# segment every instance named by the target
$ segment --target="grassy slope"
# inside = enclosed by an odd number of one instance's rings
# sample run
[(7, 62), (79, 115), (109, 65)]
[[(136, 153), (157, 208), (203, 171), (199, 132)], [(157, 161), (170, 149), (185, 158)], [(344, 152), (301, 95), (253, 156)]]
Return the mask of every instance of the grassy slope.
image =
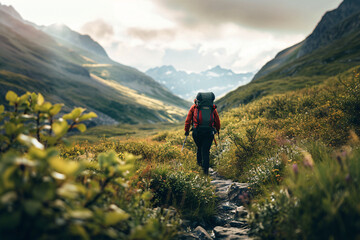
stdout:
[[(128, 91), (120, 91), (111, 87), (107, 84), (91, 77), (87, 69), (77, 64), (79, 62), (86, 62), (86, 57), (67, 47), (60, 45), (48, 36), (40, 31), (15, 19), (8, 17), (4, 14), (0, 19), (2, 23), (7, 20), (5, 24), (1, 24), (0, 31), (1, 44), (0, 67), (0, 82), (1, 88), (0, 92), (3, 97), (8, 90), (13, 90), (19, 93), (25, 92), (26, 90), (40, 92), (48, 99), (53, 102), (63, 102), (67, 107), (80, 106), (99, 112), (102, 119), (101, 123), (111, 123), (110, 117), (124, 123), (139, 123), (165, 121), (173, 121), (183, 117), (185, 110), (177, 107), (165, 107), (162, 102), (156, 101), (155, 106), (149, 104), (145, 105), (133, 100), (135, 96), (131, 98), (127, 97)], [(5, 103), (2, 97), (0, 102)]]
[(287, 49), (281, 52), (271, 61), (264, 66), (250, 83), (237, 89), (218, 101), (218, 104), (221, 109), (227, 109), (248, 103), (263, 96), (290, 91), (295, 89), (299, 89), (321, 83), (328, 78), (334, 76), (360, 64), (360, 43), (359, 39), (360, 35), (358, 23), (360, 19), (360, 13), (355, 13), (339, 23), (334, 23), (329, 31), (322, 34), (330, 40), (335, 39), (327, 45), (320, 48), (302, 57), (298, 58), (298, 52), (306, 42), (302, 42)]
[[(134, 90), (140, 94), (144, 94), (149, 97), (165, 102), (172, 105), (186, 109), (190, 107), (188, 102), (174, 95), (150, 77), (134, 68), (118, 63), (105, 56), (99, 55), (87, 49), (81, 48), (67, 40), (64, 39), (60, 36), (53, 32), (53, 36), (59, 44), (67, 48), (73, 50), (66, 55), (68, 55), (67, 60), (75, 64), (80, 65), (87, 69), (91, 73), (106, 80), (115, 81), (119, 84)], [(75, 35), (79, 33), (73, 32)]]
[(219, 100), (218, 104), (222, 110), (227, 109), (248, 103), (263, 96), (295, 90), (319, 84), (325, 80), (360, 64), (360, 40), (360, 33), (358, 32), (350, 35), (345, 38), (338, 41), (325, 48), (320, 49), (308, 55), (290, 62), (270, 73), (253, 81), (247, 85), (240, 87)]

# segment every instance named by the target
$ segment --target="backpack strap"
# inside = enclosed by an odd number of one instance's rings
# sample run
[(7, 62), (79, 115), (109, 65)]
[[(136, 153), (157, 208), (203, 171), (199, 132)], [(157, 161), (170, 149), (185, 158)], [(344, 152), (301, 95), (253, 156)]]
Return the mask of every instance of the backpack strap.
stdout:
[(201, 108), (197, 107), (197, 123), (199, 127), (200, 123), (200, 117), (199, 119), (200, 115), (200, 109)]

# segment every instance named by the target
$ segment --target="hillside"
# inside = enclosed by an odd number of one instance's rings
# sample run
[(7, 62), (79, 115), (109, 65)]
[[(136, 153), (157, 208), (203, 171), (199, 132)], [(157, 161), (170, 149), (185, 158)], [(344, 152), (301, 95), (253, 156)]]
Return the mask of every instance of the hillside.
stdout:
[[(3, 97), (8, 90), (13, 90), (18, 92), (33, 91), (40, 92), (52, 102), (63, 102), (69, 107), (80, 106), (96, 112), (100, 117), (97, 124), (130, 123), (147, 123), (163, 121), (172, 122), (183, 117), (188, 106), (187, 102), (175, 96), (151, 78), (133, 68), (115, 62), (108, 58), (105, 50), (88, 36), (81, 35), (63, 26), (56, 29), (52, 27), (41, 29), (25, 22), (13, 8), (1, 5), (0, 26), (1, 49), (0, 60), (0, 82), (1, 88), (0, 93)], [(4, 103), (5, 99), (1, 98), (0, 103)]]
[(147, 70), (145, 73), (168, 88), (173, 93), (185, 99), (192, 100), (199, 91), (213, 91), (217, 97), (221, 96), (241, 85), (247, 84), (254, 75), (251, 73), (246, 73), (238, 74), (229, 69), (225, 69), (218, 66), (199, 73), (189, 73), (177, 70), (172, 66), (162, 66)]
[(238, 106), (241, 104), (246, 104), (263, 96), (276, 93), (281, 93), (318, 84), (351, 68), (360, 65), (360, 5), (357, 1), (349, 0), (345, 0), (338, 8), (325, 14), (311, 35), (303, 41), (278, 53), (276, 57), (265, 65), (255, 76), (253, 80), (247, 85), (243, 86), (228, 94), (223, 98), (219, 100), (218, 104), (223, 110)]

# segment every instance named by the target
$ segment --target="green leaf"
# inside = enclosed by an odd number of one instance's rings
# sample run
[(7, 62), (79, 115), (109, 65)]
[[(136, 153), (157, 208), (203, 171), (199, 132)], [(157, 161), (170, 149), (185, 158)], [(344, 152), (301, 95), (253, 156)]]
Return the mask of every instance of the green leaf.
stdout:
[(52, 129), (55, 135), (59, 137), (61, 137), (66, 134), (69, 128), (67, 121), (57, 121), (52, 124)]
[(5, 107), (2, 105), (0, 105), (0, 113), (1, 115), (4, 111)]
[(90, 238), (84, 227), (83, 227), (78, 223), (74, 224), (73, 223), (70, 227), (70, 231), (73, 235), (78, 236), (79, 236), (79, 239), (88, 240), (90, 240)]
[(52, 106), (53, 105), (49, 102), (46, 102), (42, 104), (39, 108), (40, 111), (44, 112), (48, 112)]
[(54, 105), (53, 105), (49, 111), (49, 114), (52, 116), (54, 116), (60, 112), (63, 105), (61, 104), (56, 104)]
[(54, 183), (50, 182), (43, 182), (41, 183), (37, 183), (36, 187), (32, 190), (33, 195), (35, 199), (42, 201), (47, 201), (52, 200), (55, 196), (55, 192), (56, 188)]
[(99, 154), (98, 158), (98, 162), (101, 169), (105, 170), (112, 166), (116, 166), (119, 164), (119, 160), (116, 152), (112, 150), (113, 151), (106, 152), (108, 153), (103, 153)]
[(83, 114), (79, 119), (79, 121), (84, 121), (92, 118), (96, 118), (97, 116), (97, 114), (93, 112), (89, 112), (91, 113)]
[(80, 124), (76, 125), (76, 128), (81, 132), (82, 132), (86, 131), (86, 125), (84, 124)]
[(14, 92), (10, 90), (10, 91), (7, 92), (6, 97), (5, 97), (7, 101), (14, 103), (17, 101), (18, 95)]
[(15, 191), (11, 191), (6, 193), (1, 196), (0, 201), (1, 203), (7, 205), (15, 201), (18, 197), (17, 198), (17, 193)]
[(105, 213), (104, 222), (105, 225), (108, 226), (114, 225), (121, 221), (127, 220), (129, 218), (129, 214), (128, 214), (124, 211), (120, 209), (117, 210), (112, 212)]
[(48, 161), (53, 168), (53, 169), (58, 172), (64, 174), (68, 176), (70, 175), (74, 175), (80, 168), (80, 164), (77, 162), (73, 161), (69, 161), (56, 157), (53, 158)]
[(44, 102), (44, 98), (40, 92), (37, 96), (37, 103), (38, 105), (42, 105)]
[(12, 167), (8, 167), (2, 175), (3, 185), (5, 188), (6, 189), (10, 189), (14, 187), (15, 186), (15, 182), (11, 179), (13, 173), (16, 171), (17, 167), (18, 166), (10, 166)]
[(84, 113), (85, 109), (83, 108), (76, 108), (74, 109), (73, 109), (71, 113), (67, 114), (66, 113), (63, 117), (63, 119), (70, 120), (74, 120), (74, 121), (80, 116), (83, 111)]
[(21, 104), (27, 101), (29, 96), (28, 93), (26, 93), (22, 95), (19, 99), (19, 104)]
[(93, 214), (90, 210), (86, 209), (81, 209), (83, 210), (78, 210), (70, 211), (69, 213), (72, 218), (83, 219), (88, 219), (93, 217)]
[(34, 107), (37, 103), (37, 101), (38, 97), (36, 93), (32, 93), (30, 94), (31, 100), (31, 106)]
[(24, 201), (24, 208), (27, 213), (32, 216), (35, 216), (37, 212), (41, 209), (42, 205), (41, 202), (34, 200), (26, 200), (28, 201)]
[(44, 149), (43, 143), (42, 145), (36, 138), (22, 134), (20, 134), (17, 139), (18, 139), (18, 141), (24, 145), (28, 146), (29, 147), (33, 146), (34, 147), (42, 150), (43, 149)]
[(17, 129), (16, 125), (14, 123), (8, 122), (6, 123), (5, 124), (5, 132), (7, 135), (11, 135), (15, 133)]
[(79, 197), (79, 194), (83, 194), (88, 191), (84, 188), (84, 186), (73, 184), (65, 182), (61, 187), (57, 189), (57, 194), (65, 198), (75, 199)]

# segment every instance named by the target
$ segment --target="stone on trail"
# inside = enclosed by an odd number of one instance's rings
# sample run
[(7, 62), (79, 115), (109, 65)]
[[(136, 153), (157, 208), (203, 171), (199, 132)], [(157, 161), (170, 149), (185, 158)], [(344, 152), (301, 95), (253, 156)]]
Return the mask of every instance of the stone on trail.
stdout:
[(200, 226), (198, 226), (198, 228), (197, 226), (193, 232), (194, 235), (198, 237), (198, 239), (203, 240), (212, 240), (211, 236), (210, 235), (205, 229)]
[(247, 222), (245, 221), (230, 221), (229, 224), (232, 228), (233, 227), (240, 228), (245, 227), (247, 226)]
[(183, 233), (179, 234), (176, 238), (176, 240), (198, 240), (199, 238), (193, 234), (191, 233)]
[(235, 217), (238, 218), (242, 218), (247, 216), (248, 214), (248, 213), (244, 206), (239, 206), (241, 207), (237, 207), (235, 213)]
[(241, 183), (235, 182), (229, 187), (227, 192), (229, 200), (238, 204), (239, 205), (246, 203), (247, 203), (249, 194), (248, 195), (249, 190), (249, 188), (248, 190), (249, 184), (247, 183)]
[(247, 233), (248, 235), (248, 230), (246, 229), (241, 228), (229, 227), (216, 226), (214, 229), (215, 237), (218, 238), (224, 238), (230, 236), (238, 236), (245, 237), (247, 237), (242, 239), (246, 239), (248, 238)]

